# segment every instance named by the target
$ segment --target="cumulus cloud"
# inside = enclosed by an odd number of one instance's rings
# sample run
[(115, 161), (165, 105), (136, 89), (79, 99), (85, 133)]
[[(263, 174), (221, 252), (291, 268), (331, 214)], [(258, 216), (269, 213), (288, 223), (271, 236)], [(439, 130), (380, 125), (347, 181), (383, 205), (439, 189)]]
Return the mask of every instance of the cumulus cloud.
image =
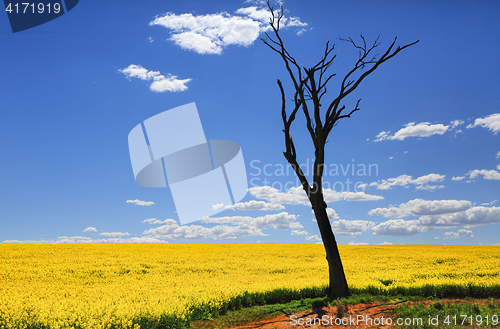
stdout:
[(362, 220), (351, 220), (339, 219), (341, 220), (331, 222), (333, 233), (344, 236), (358, 236), (363, 235), (361, 234), (376, 225), (374, 222)]
[[(395, 186), (402, 186), (407, 188), (410, 184), (417, 185), (415, 189), (428, 190), (434, 190), (438, 188), (444, 188), (444, 185), (429, 185), (429, 183), (434, 182), (440, 182), (444, 180), (446, 176), (438, 174), (432, 173), (427, 175), (421, 176), (415, 179), (414, 180), (412, 176), (404, 174), (394, 178), (390, 178), (386, 180), (378, 180), (380, 181), (370, 183), (368, 186), (375, 187), (380, 190), (386, 190), (391, 189)], [(367, 186), (367, 184), (360, 185), (362, 188)]]
[(347, 244), (349, 245), (369, 245), (369, 243), (363, 242), (354, 242), (352, 241)]
[(454, 120), (450, 122), (451, 126), (450, 130), (451, 129), (452, 129), (456, 128), (459, 124), (460, 125), (464, 124), (464, 121), (462, 120)]
[(263, 201), (259, 201), (251, 200), (251, 201), (243, 203), (237, 203), (235, 204), (230, 206), (226, 206), (227, 209), (236, 210), (250, 210), (271, 211), (275, 211), (285, 209), (284, 205), (273, 203), (268, 203)]
[(192, 240), (201, 240), (208, 239), (221, 240), (241, 238), (251, 236), (268, 236), (255, 226), (235, 226), (219, 225), (209, 228), (198, 225), (180, 226), (174, 221), (173, 221), (165, 225), (147, 230), (142, 234), (158, 239), (162, 239), (181, 240), (185, 239)]
[(142, 201), (137, 199), (135, 200), (127, 200), (126, 203), (132, 203), (141, 206), (150, 206), (156, 203), (153, 202), (151, 201)]
[[(334, 233), (339, 235), (348, 236), (358, 236), (360, 235), (374, 225), (376, 225), (372, 221), (359, 220), (348, 220), (342, 219), (335, 221), (340, 218), (333, 208), (327, 208), (326, 211), (332, 227)], [(312, 211), (313, 221), (317, 221), (313, 210)]]
[(500, 113), (495, 113), (482, 118), (476, 118), (474, 124), (470, 124), (465, 128), (469, 128), (468, 129), (480, 126), (486, 128), (491, 131), (496, 135), (500, 130)]
[[(250, 194), (259, 199), (263, 199), (269, 202), (279, 204), (289, 204), (296, 205), (300, 204), (310, 206), (310, 203), (302, 187), (292, 187), (286, 192), (282, 192), (275, 188), (268, 186), (261, 186), (259, 187), (255, 187), (249, 188)], [(342, 200), (349, 201), (370, 201), (383, 199), (382, 196), (367, 194), (363, 192), (337, 192), (331, 189), (325, 189), (323, 190), (325, 202), (333, 202)]]
[[(330, 208), (328, 208), (326, 209), (327, 215), (330, 221), (332, 221), (336, 219), (340, 218), (338, 214), (336, 213), (334, 209)], [(313, 216), (313, 221), (317, 221), (316, 220), (315, 214), (313, 209), (311, 212)]]
[(321, 242), (322, 241), (320, 237), (318, 235), (314, 235), (312, 236), (308, 236), (304, 239), (307, 241), (317, 242)]
[(459, 181), (464, 179), (466, 177), (464, 176), (460, 176), (456, 177), (452, 177), (452, 180), (455, 181)]
[(213, 210), (216, 210), (223, 207), (225, 205), (222, 203), (218, 203), (214, 205), (212, 205)]
[(325, 189), (324, 191), (325, 201), (327, 202), (343, 200), (348, 201), (374, 201), (384, 199), (382, 196), (376, 195), (367, 194), (364, 192), (337, 192), (330, 189)]
[(451, 125), (435, 124), (431, 124), (428, 122), (422, 122), (418, 124), (411, 122), (407, 124), (393, 135), (390, 135), (390, 131), (383, 131), (376, 136), (375, 142), (386, 140), (403, 140), (409, 137), (428, 137), (437, 134), (441, 135), (445, 133), (453, 124), (458, 124), (454, 121), (452, 121)]
[(464, 200), (431, 200), (415, 199), (407, 202), (408, 203), (403, 203), (396, 207), (394, 205), (387, 208), (379, 208), (373, 209), (368, 212), (369, 215), (378, 216), (383, 216), (387, 218), (392, 218), (405, 217), (411, 215), (417, 216), (428, 215), (433, 215), (457, 212), (463, 211), (472, 207), (470, 201)]
[(435, 228), (444, 228), (464, 226), (465, 227), (471, 227), (489, 224), (500, 224), (500, 207), (493, 207), (475, 206), (477, 207), (472, 207), (464, 211), (437, 215), (426, 215), (419, 218), (419, 222), (423, 225)]
[(471, 178), (469, 179), (474, 179), (481, 175), (483, 176), (483, 179), (490, 180), (500, 180), (500, 166), (497, 166), (497, 169), (499, 169), (499, 171), (495, 170), (484, 170), (486, 169), (480, 170), (473, 170), (466, 174)]
[(473, 232), (470, 230), (465, 229), (461, 229), (456, 232), (445, 232), (443, 236), (444, 239), (453, 238), (472, 237), (474, 237)]
[(150, 90), (157, 92), (173, 92), (184, 91), (189, 88), (185, 84), (193, 79), (185, 79), (181, 80), (176, 78), (178, 77), (170, 74), (166, 76), (162, 75), (159, 71), (149, 71), (143, 67), (139, 65), (130, 64), (127, 68), (118, 70), (118, 71), (122, 73), (130, 80), (130, 78), (137, 78), (148, 81), (153, 81), (150, 86)]
[(424, 190), (433, 191), (437, 189), (441, 189), (446, 187), (443, 185), (418, 185), (420, 186), (416, 186), (416, 190)]
[(79, 243), (166, 243), (167, 241), (150, 237), (133, 237), (124, 239), (120, 237), (116, 238), (95, 239), (89, 238), (91, 237), (73, 236), (69, 237), (65, 236), (61, 236), (56, 239), (26, 240), (6, 240), (1, 243), (8, 244), (53, 244), (72, 243), (70, 244)]
[(308, 232), (304, 230), (302, 231), (296, 230), (292, 230), (291, 233), (291, 235), (308, 235)]
[[(152, 26), (156, 25), (166, 27), (170, 32), (170, 40), (183, 49), (192, 51), (202, 54), (221, 54), (224, 48), (230, 45), (248, 46), (253, 44), (255, 40), (259, 37), (260, 33), (269, 29), (269, 20), (271, 15), (267, 9), (263, 6), (249, 6), (251, 7), (241, 8), (236, 11), (236, 15), (231, 15), (225, 12), (215, 14), (199, 15), (194, 15), (190, 13), (186, 13), (178, 15), (170, 12), (156, 18), (148, 24)], [(280, 27), (299, 27), (302, 29), (297, 33), (303, 33), (303, 27), (308, 25), (302, 22), (296, 17), (290, 17), (284, 16), (280, 23)]]
[(126, 233), (120, 232), (105, 232), (98, 234), (100, 235), (110, 237), (120, 237), (130, 235), (129, 233), (125, 232)]
[(441, 214), (427, 215), (422, 216), (415, 220), (392, 219), (381, 223), (372, 227), (373, 235), (408, 236), (428, 231), (433, 229), (463, 227), (468, 228), (482, 225), (493, 224), (500, 224), (500, 207), (490, 207), (479, 206), (473, 207), (466, 210), (457, 212)]
[(163, 221), (159, 220), (155, 218), (150, 218), (142, 221), (142, 223), (147, 223), (153, 225), (158, 225), (171, 223), (172, 221), (175, 222), (173, 219), (167, 219)]
[(424, 227), (420, 226), (417, 220), (406, 221), (402, 219), (393, 219), (386, 221), (372, 227), (373, 235), (380, 235), (403, 236), (408, 236), (424, 232), (431, 229)]
[(303, 228), (303, 227), (300, 223), (295, 221), (297, 215), (291, 215), (285, 212), (282, 212), (278, 214), (272, 214), (258, 217), (240, 216), (231, 216), (210, 218), (206, 218), (202, 219), (203, 222), (208, 223), (225, 224), (229, 223), (234, 224), (240, 226), (254, 226), (260, 229), (267, 227), (271, 227), (276, 230), (283, 230)]
[[(500, 150), (496, 155), (497, 160), (499, 157), (500, 159)], [(498, 168), (499, 169), (500, 171), (500, 168)]]
[(88, 227), (84, 229), (83, 232), (97, 232), (97, 229), (93, 227)]
[(280, 204), (287, 204), (296, 205), (300, 204), (309, 205), (309, 201), (306, 194), (301, 187), (294, 187), (290, 189), (286, 192), (282, 192), (275, 188), (268, 186), (249, 187), (249, 191), (251, 195), (257, 198), (266, 200), (271, 203)]
[[(267, 215), (259, 217), (237, 216), (231, 216), (211, 218), (204, 218), (203, 222), (207, 224), (218, 224), (217, 226), (211, 227), (205, 227), (200, 225), (180, 226), (177, 222), (172, 219), (168, 219), (162, 222), (164, 225), (144, 231), (143, 235), (150, 236), (159, 239), (179, 240), (186, 239), (200, 240), (209, 239), (220, 240), (241, 238), (251, 236), (266, 236), (269, 234), (265, 234), (261, 231), (266, 228), (271, 228), (277, 230), (296, 230), (304, 227), (300, 223), (296, 221), (297, 216), (282, 212), (283, 213)], [(158, 224), (154, 221), (148, 221), (148, 223), (153, 223)]]

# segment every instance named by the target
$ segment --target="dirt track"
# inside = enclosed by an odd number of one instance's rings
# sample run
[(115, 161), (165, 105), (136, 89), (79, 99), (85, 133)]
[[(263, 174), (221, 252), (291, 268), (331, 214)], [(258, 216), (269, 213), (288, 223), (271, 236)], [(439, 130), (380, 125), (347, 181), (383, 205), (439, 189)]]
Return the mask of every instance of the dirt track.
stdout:
[[(386, 329), (395, 327), (396, 322), (390, 318), (394, 315), (394, 308), (402, 304), (388, 303), (367, 303), (363, 304), (349, 305), (348, 313), (343, 318), (344, 324), (340, 324), (340, 319), (335, 318), (336, 311), (336, 306), (325, 307), (317, 312), (312, 309), (291, 314), (282, 314), (268, 319), (250, 323), (240, 326), (233, 327), (228, 329), (259, 329), (318, 328), (353, 328), (363, 329), (382, 328)], [(441, 300), (442, 303), (452, 303), (456, 302), (486, 304), (489, 300), (472, 301), (458, 300)], [(411, 302), (404, 302), (407, 304), (412, 305), (416, 303), (420, 303), (428, 306), (436, 301), (431, 301)], [(358, 323), (355, 319), (359, 319)]]

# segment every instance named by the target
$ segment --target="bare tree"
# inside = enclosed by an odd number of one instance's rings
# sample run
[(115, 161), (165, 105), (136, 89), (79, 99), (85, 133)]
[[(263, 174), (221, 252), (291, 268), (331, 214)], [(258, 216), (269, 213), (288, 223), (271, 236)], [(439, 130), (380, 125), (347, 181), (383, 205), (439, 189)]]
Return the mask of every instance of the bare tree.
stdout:
[[(274, 11), (268, 1), (268, 6), (272, 15), (270, 21), (273, 37), (266, 33), (266, 39), (261, 39), (268, 47), (280, 55), (285, 65), (294, 87), (294, 93), (291, 114), (287, 114), (285, 103), (285, 93), (281, 80), (276, 80), (280, 89), (282, 101), (282, 116), (286, 150), (284, 156), (296, 173), (311, 204), (315, 214), (324, 246), (329, 267), (329, 283), (327, 294), (329, 298), (346, 297), (350, 294), (342, 263), (333, 231), (326, 211), (327, 205), (324, 200), (322, 185), (325, 154), (325, 145), (330, 132), (340, 119), (347, 118), (360, 109), (358, 100), (354, 109), (343, 113), (346, 105), (341, 105), (342, 100), (354, 91), (365, 78), (373, 72), (383, 63), (392, 58), (402, 50), (419, 42), (418, 41), (399, 47), (395, 48), (396, 38), (382, 56), (373, 53), (380, 44), (377, 38), (371, 46), (367, 46), (365, 38), (361, 35), (361, 42), (357, 43), (352, 38), (340, 39), (353, 45), (359, 52), (359, 56), (354, 66), (342, 79), (338, 95), (329, 103), (326, 112), (321, 110), (323, 97), (327, 92), (327, 85), (336, 74), (327, 73), (336, 56), (331, 56), (334, 46), (327, 42), (324, 53), (318, 63), (311, 68), (301, 67), (286, 49), (279, 32), (280, 28), (280, 23), (283, 17), (283, 7), (278, 11)], [(307, 128), (315, 148), (315, 160), (313, 170), (313, 182), (312, 187), (297, 162), (297, 156), (294, 144), (290, 132), (290, 128), (300, 108), (304, 112)]]

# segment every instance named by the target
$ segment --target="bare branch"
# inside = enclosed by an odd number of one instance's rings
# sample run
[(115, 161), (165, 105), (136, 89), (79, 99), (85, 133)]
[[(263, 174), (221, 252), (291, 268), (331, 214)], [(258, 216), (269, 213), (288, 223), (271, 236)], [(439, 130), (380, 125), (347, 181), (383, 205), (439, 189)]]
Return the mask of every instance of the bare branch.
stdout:
[[(355, 48), (360, 49), (360, 57), (351, 70), (345, 76), (341, 84), (339, 95), (329, 105), (326, 116), (327, 120), (325, 121), (334, 121), (347, 116), (341, 116), (337, 111), (340, 101), (356, 89), (363, 80), (370, 74), (378, 68), (378, 66), (393, 57), (402, 50), (419, 42), (419, 40), (401, 47), (399, 47), (391, 53), (392, 50), (397, 39), (396, 37), (385, 53), (377, 60), (376, 59), (377, 55), (373, 56), (371, 60), (365, 60), (370, 53), (377, 47), (379, 46), (378, 37), (370, 48), (367, 49), (364, 37), (362, 37), (363, 41), (363, 46), (357, 45), (351, 38), (347, 39), (340, 39), (351, 43)], [(349, 78), (356, 72), (363, 69), (371, 64), (373, 65), (356, 79), (352, 80)], [(331, 127), (336, 123), (332, 122)]]

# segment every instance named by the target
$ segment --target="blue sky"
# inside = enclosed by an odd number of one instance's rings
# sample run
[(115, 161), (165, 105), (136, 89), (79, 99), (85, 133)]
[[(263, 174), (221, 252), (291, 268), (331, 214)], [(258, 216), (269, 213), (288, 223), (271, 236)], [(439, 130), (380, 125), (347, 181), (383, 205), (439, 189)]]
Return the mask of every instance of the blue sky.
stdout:
[[(81, 1), (71, 12), (40, 26), (13, 35), (6, 14), (0, 16), (0, 34), (2, 73), (0, 80), (0, 106), (2, 115), (0, 134), (0, 241), (4, 243), (128, 242), (252, 242), (319, 243), (318, 229), (305, 196), (282, 154), (284, 146), (277, 79), (282, 79), (289, 100), (293, 92), (281, 59), (258, 39), (267, 28), (265, 8), (260, 1), (139, 1), (107, 2)], [(330, 70), (338, 74), (329, 84), (330, 96), (337, 93), (341, 77), (356, 63), (357, 51), (338, 37), (364, 38), (372, 42), (380, 34), (380, 53), (398, 36), (398, 46), (421, 40), (378, 68), (344, 103), (349, 110), (361, 97), (360, 110), (338, 124), (331, 133), (326, 150), (325, 194), (338, 244), (450, 244), (485, 245), (498, 243), (500, 228), (500, 32), (500, 3), (493, 1), (349, 1), (284, 2), (286, 22), (281, 32), (288, 49), (302, 66), (311, 67), (320, 59), (326, 40), (335, 43), (337, 56)], [(248, 176), (249, 192), (240, 203), (207, 219), (180, 226), (169, 188), (146, 188), (135, 183), (127, 143), (128, 132), (139, 123), (159, 113), (195, 101), (207, 140), (235, 140), (241, 146)], [(300, 162), (311, 173), (314, 153), (302, 114), (298, 116), (291, 129)]]

